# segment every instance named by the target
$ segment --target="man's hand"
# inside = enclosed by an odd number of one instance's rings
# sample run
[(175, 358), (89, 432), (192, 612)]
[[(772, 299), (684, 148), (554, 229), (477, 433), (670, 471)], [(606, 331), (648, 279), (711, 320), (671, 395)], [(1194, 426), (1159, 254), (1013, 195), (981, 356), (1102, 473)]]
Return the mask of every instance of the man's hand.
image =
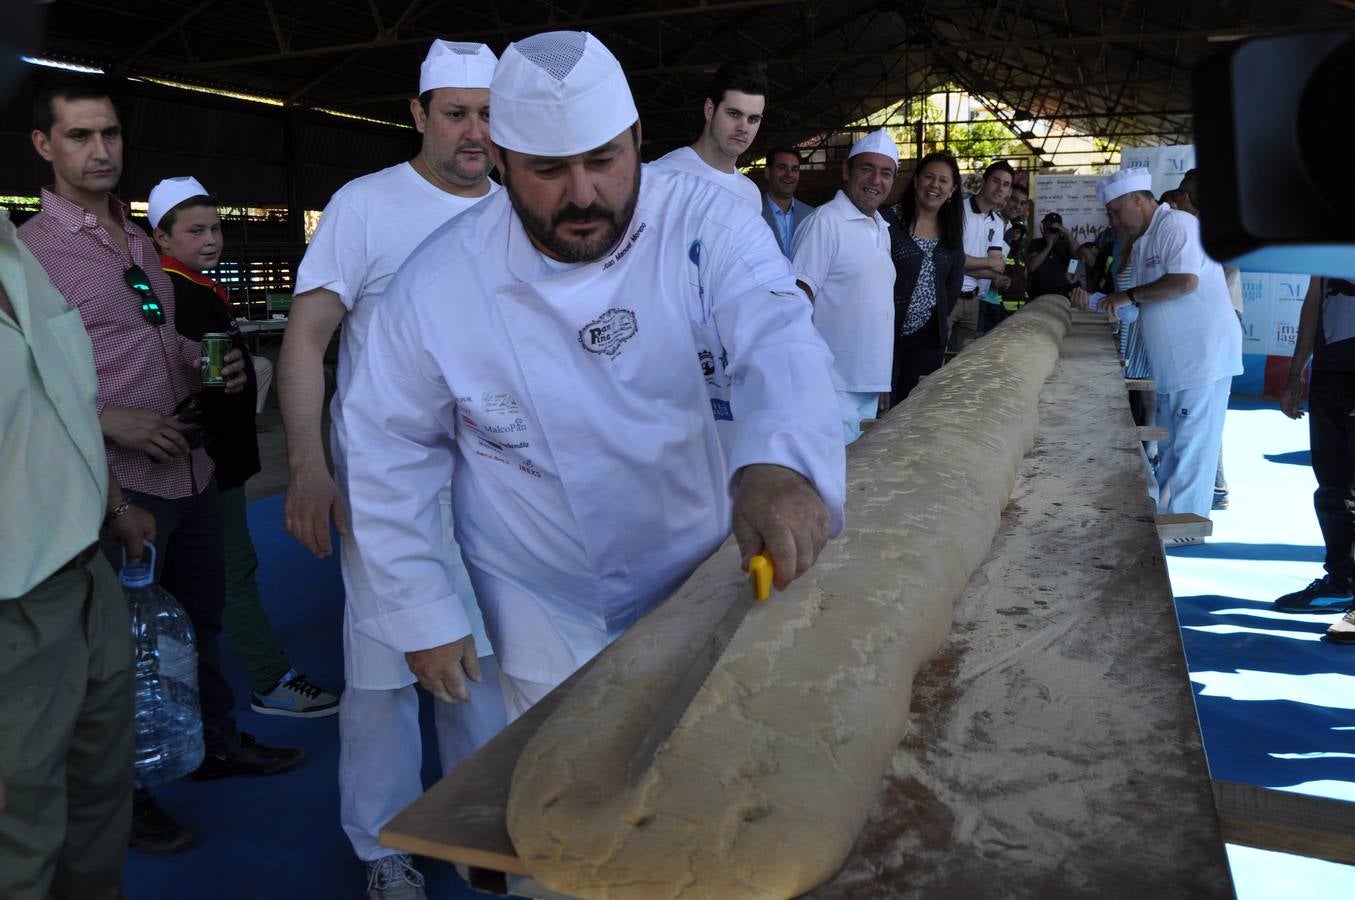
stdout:
[(1107, 320), (1113, 323), (1118, 320), (1118, 309), (1132, 305), (1132, 301), (1123, 293), (1116, 292), (1105, 296), (1101, 301), (1098, 307), (1098, 311), (1104, 314)]
[(243, 353), (237, 348), (232, 348), (223, 358), (223, 365), (221, 373), (225, 380), (224, 389), (225, 393), (230, 394), (237, 393), (243, 390), (247, 382), (246, 368)]
[(1088, 310), (1090, 307), (1089, 301), (1090, 295), (1083, 287), (1075, 287), (1070, 294), (1070, 300), (1074, 308), (1081, 310)]
[(187, 426), (176, 418), (148, 410), (108, 405), (99, 417), (102, 432), (106, 438), (125, 448), (143, 451), (158, 463), (188, 454), (191, 450), (188, 442), (181, 433)]
[(293, 471), (286, 492), (284, 508), (284, 522), (286, 530), (316, 556), (322, 558), (327, 557), (332, 552), (329, 523), (332, 512), (335, 529), (342, 535), (348, 535), (348, 522), (346, 510), (332, 478), (322, 463)]
[(999, 290), (1005, 290), (1009, 288), (1011, 284), (1011, 280), (1010, 277), (1004, 274), (999, 274), (993, 279), (995, 284)]
[(1304, 412), (1302, 407), (1303, 397), (1303, 388), (1301, 376), (1289, 378), (1280, 398), (1281, 411), (1289, 418), (1297, 420), (1303, 418)]
[(745, 467), (739, 472), (733, 507), (733, 532), (741, 552), (743, 569), (747, 571), (751, 558), (765, 548), (771, 554), (775, 572), (774, 584), (778, 590), (783, 590), (812, 566), (827, 541), (829, 518), (827, 508), (811, 483), (796, 471), (776, 465), (759, 464)]
[(476, 683), (483, 681), (473, 635), (468, 635), (463, 639), (426, 650), (409, 652), (405, 656), (408, 666), (423, 687), (439, 700), (448, 703), (470, 701), (470, 693), (465, 681), (466, 676)]
[(142, 559), (145, 544), (153, 544), (156, 537), (156, 523), (153, 515), (140, 507), (130, 504), (125, 513), (108, 522), (108, 534), (124, 546), (128, 561), (133, 563)]

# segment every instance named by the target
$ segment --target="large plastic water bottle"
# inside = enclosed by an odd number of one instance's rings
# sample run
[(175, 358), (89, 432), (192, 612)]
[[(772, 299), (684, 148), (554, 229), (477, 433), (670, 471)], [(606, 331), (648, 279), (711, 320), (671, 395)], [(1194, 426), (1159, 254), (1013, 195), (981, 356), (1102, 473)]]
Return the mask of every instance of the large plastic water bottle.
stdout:
[(197, 657), (193, 627), (185, 611), (170, 594), (154, 583), (155, 547), (147, 543), (148, 558), (130, 566), (125, 560), (119, 575), (129, 605), (134, 645), (135, 683), (135, 748), (134, 763), (137, 785), (148, 787), (181, 778), (199, 767), (205, 754), (197, 679)]

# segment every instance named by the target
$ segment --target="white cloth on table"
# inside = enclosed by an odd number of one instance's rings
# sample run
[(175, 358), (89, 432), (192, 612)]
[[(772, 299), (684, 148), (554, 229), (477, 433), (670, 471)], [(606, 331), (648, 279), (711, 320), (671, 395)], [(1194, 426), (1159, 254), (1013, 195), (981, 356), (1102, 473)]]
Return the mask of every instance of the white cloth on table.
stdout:
[(812, 290), (813, 321), (834, 356), (833, 372), (835, 390), (851, 392), (890, 391), (894, 327), (893, 285), (896, 271), (891, 255), (889, 225), (878, 212), (866, 217), (840, 189), (832, 200), (816, 209), (796, 231), (791, 254), (796, 278)]
[[(323, 288), (334, 292), (348, 310), (342, 324), (336, 389), (331, 405), (331, 442), (336, 484), (346, 494), (346, 448), (342, 440), (346, 398), (357, 360), (361, 356), (372, 313), (381, 304), (387, 286), (411, 252), (437, 227), (500, 190), (490, 181), (490, 193), (482, 197), (460, 197), (435, 188), (407, 162), (350, 181), (330, 199), (297, 272), (294, 303), (305, 304), (304, 292)], [(351, 618), (345, 614), (345, 673), (350, 684), (365, 689), (396, 688), (415, 681), (401, 653), (351, 629)], [(372, 592), (365, 572), (366, 546), (359, 533), (341, 538), (341, 566), (344, 576), (347, 607), (359, 609), (357, 618), (366, 618), (382, 603)], [(473, 594), (458, 595), (474, 630), (479, 653), (491, 652)], [(454, 550), (444, 551), (444, 561), (457, 577), (464, 578), (464, 567)], [(448, 300), (456, 282), (449, 281)]]
[(762, 194), (755, 182), (739, 171), (725, 172), (713, 168), (702, 159), (691, 146), (684, 146), (672, 151), (649, 164), (652, 167), (667, 168), (690, 173), (714, 183), (746, 200), (761, 213)]
[[(392, 648), (459, 639), (469, 631), (444, 569), (431, 558), (437, 544), (436, 489), (451, 478), (456, 531), (503, 673), (527, 681), (554, 685), (673, 591), (730, 533), (730, 479), (737, 468), (756, 463), (781, 464), (804, 474), (825, 498), (834, 535), (842, 528), (845, 462), (827, 349), (811, 325), (811, 310), (757, 210), (707, 181), (668, 169), (644, 167), (635, 214), (617, 248), (597, 262), (551, 266), (531, 243), (506, 195), (497, 195), (437, 230), (395, 278), (372, 323), (345, 419), (353, 528), (385, 550), (368, 568), (382, 607), (355, 627)], [(717, 433), (717, 419), (733, 423), (727, 447)], [(457, 284), (456, 306), (445, 303), (446, 284)]]

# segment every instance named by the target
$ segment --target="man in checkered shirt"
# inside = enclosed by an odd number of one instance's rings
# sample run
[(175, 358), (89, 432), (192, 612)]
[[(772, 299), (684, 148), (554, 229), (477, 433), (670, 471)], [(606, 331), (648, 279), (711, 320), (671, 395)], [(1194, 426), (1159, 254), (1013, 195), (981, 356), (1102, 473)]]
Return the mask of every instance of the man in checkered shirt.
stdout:
[[(180, 336), (174, 327), (174, 295), (149, 236), (129, 220), (126, 206), (111, 194), (122, 169), (122, 130), (108, 84), (100, 80), (66, 80), (49, 82), (35, 91), (33, 145), (52, 166), (56, 182), (42, 190), (42, 211), (19, 228), (19, 235), (69, 304), (77, 308), (93, 347), (97, 381), (96, 405), (111, 471), (128, 499), (155, 516), (160, 581), (189, 614), (198, 640), (200, 691), (206, 755), (195, 779), (238, 774), (271, 774), (292, 768), (302, 760), (303, 751), (265, 747), (235, 728), (232, 691), (222, 675), (216, 642), (224, 600), (224, 560), (212, 462), (175, 410), (200, 388), (201, 346)], [(136, 790), (131, 847), (152, 853), (172, 853), (187, 847), (193, 835), (157, 807), (148, 790)], [(238, 350), (226, 356), (226, 391), (239, 391), (245, 383), (244, 365)], [(105, 540), (103, 549), (115, 568), (121, 564), (119, 543)]]

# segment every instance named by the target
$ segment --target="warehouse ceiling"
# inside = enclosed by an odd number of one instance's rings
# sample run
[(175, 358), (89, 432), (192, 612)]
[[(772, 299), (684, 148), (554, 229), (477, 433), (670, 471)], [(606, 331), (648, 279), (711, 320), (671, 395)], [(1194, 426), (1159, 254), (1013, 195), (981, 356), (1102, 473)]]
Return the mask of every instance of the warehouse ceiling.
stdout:
[[(991, 112), (1009, 124), (1036, 117), (1124, 146), (1190, 141), (1190, 68), (1230, 39), (1311, 29), (1355, 26), (1355, 0), (1295, 0), (1283, 3), (1248, 0), (1105, 0), (1020, 0), (917, 2), (902, 0), (635, 0), (629, 3), (528, 0), (469, 4), (442, 0), (58, 0), (49, 4), (44, 56), (89, 64), (121, 75), (148, 76), (274, 98), (293, 105), (336, 110), (394, 122), (408, 122), (407, 99), (415, 91), (419, 64), (431, 39), (481, 40), (500, 53), (514, 39), (545, 29), (587, 29), (608, 44), (628, 72), (644, 126), (647, 159), (692, 140), (699, 128), (703, 89), (712, 71), (725, 60), (749, 59), (762, 65), (773, 87), (759, 145), (816, 140), (896, 101), (950, 84), (987, 100)], [(1042, 149), (1039, 138), (1028, 138), (1026, 151)]]

